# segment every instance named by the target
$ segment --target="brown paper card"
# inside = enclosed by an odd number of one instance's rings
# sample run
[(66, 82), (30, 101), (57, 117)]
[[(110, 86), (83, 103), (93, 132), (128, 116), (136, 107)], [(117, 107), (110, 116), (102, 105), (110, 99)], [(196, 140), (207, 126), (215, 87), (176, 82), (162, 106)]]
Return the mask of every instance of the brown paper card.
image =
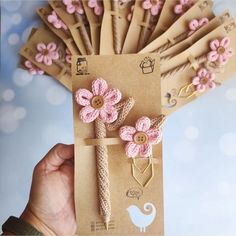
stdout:
[[(100, 40), (100, 36), (101, 26), (103, 15), (99, 16), (98, 16), (94, 14), (94, 10), (89, 7), (88, 4), (88, 0), (82, 0), (83, 5), (87, 18), (88, 22), (90, 26), (91, 39), (92, 45), (94, 49), (94, 53), (97, 54), (99, 54)], [(100, 1), (100, 3), (103, 7), (103, 1)]]
[[(146, 227), (146, 235), (153, 236), (164, 236), (163, 223), (163, 188), (162, 165), (162, 147), (161, 143), (157, 145), (153, 146), (153, 156), (156, 161), (154, 168), (154, 177), (147, 187), (143, 188), (133, 178), (131, 172), (130, 159), (127, 158), (124, 151), (124, 144), (110, 145), (108, 148), (110, 178), (110, 185), (112, 212), (111, 220), (108, 232), (104, 226), (99, 211), (99, 202), (97, 189), (96, 166), (96, 159), (94, 146), (85, 145), (87, 139), (95, 138), (93, 123), (87, 124), (83, 123), (79, 117), (79, 112), (82, 107), (77, 104), (73, 99), (74, 113), (75, 145), (75, 189), (76, 215), (78, 226), (78, 235), (117, 235), (128, 236), (143, 235), (144, 233), (140, 231), (140, 227), (136, 227), (132, 222), (127, 210), (126, 209), (132, 205), (138, 206), (137, 213), (131, 212), (132, 216), (142, 221), (137, 224), (141, 226), (147, 216), (151, 212), (145, 212), (143, 209), (145, 203), (152, 203), (156, 209), (156, 217), (151, 219), (152, 224)], [(98, 77), (105, 79), (111, 88), (118, 88), (121, 92), (124, 100), (130, 97), (134, 98), (135, 104), (124, 122), (125, 125), (134, 125), (135, 121), (141, 116), (156, 117), (161, 113), (160, 96), (159, 59), (157, 54), (146, 54), (144, 55), (122, 55), (100, 56), (73, 57), (72, 71), (73, 75), (73, 98), (77, 89), (84, 88), (91, 90), (91, 82)], [(151, 67), (141, 66), (143, 61), (147, 56), (155, 60), (155, 64)], [(107, 132), (107, 138), (119, 138), (118, 131)], [(140, 165), (143, 160), (138, 159)], [(129, 69), (127, 71), (127, 65), (129, 65)]]
[(143, 1), (139, 0), (136, 0), (134, 8), (131, 22), (127, 33), (122, 51), (122, 54), (135, 53), (139, 51), (146, 43), (152, 32), (154, 27), (156, 24), (159, 18), (159, 14), (156, 16), (151, 16), (150, 14), (150, 10), (147, 10), (143, 9), (142, 5)]
[[(156, 24), (155, 28), (152, 33), (148, 41), (148, 43), (150, 43), (162, 34), (167, 30), (169, 29), (169, 28), (180, 16), (175, 14), (174, 11), (174, 9), (175, 5), (179, 3), (177, 0), (165, 0), (165, 3), (159, 19), (157, 24)], [(195, 3), (199, 0), (194, 0), (191, 2)]]
[[(85, 35), (84, 35), (88, 40), (87, 39), (87, 44), (91, 45), (91, 42), (89, 36), (90, 35), (89, 30), (89, 26), (85, 14), (81, 15), (80, 16), (80, 21), (76, 20), (75, 14), (70, 14), (66, 11), (66, 7), (63, 3), (62, 0), (49, 0), (49, 2), (50, 6), (54, 9), (59, 16), (65, 23), (68, 27), (76, 44), (79, 49), (79, 50), (82, 55), (89, 54), (93, 54), (93, 52), (88, 52), (90, 51), (86, 48), (85, 41), (85, 40), (82, 35), (82, 31), (83, 31)], [(93, 51), (93, 47), (91, 50)]]
[(227, 21), (232, 20), (232, 19), (229, 13), (227, 12), (225, 13), (224, 13), (220, 16), (218, 16), (212, 19), (209, 23), (205, 25), (194, 33), (189, 37), (177, 44), (166, 50), (161, 53), (161, 63), (162, 65), (164, 61), (169, 60), (173, 57), (185, 50), (203, 37)]
[(69, 30), (70, 29), (65, 30), (62, 28), (58, 29), (56, 28), (47, 20), (48, 16), (52, 14), (53, 9), (48, 5), (48, 6), (41, 7), (37, 9), (37, 13), (43, 21), (53, 33), (55, 33), (59, 38), (63, 40), (63, 41), (66, 45), (70, 51), (73, 55), (78, 55), (80, 54), (79, 50), (76, 45)]
[(113, 33), (114, 29), (113, 20), (114, 17), (117, 17), (118, 33), (118, 41), (120, 41), (120, 51), (122, 50), (124, 42), (130, 23), (127, 18), (130, 11), (131, 6), (134, 4), (134, 0), (128, 1), (123, 3), (122, 1), (117, 1), (118, 3), (118, 13), (117, 13), (112, 9), (112, 5), (111, 0), (105, 0), (104, 2), (103, 0), (104, 6), (104, 13), (102, 21), (101, 31), (100, 38), (100, 54), (103, 55), (113, 54), (117, 54), (116, 50), (115, 49), (115, 34)]
[(175, 43), (179, 41), (179, 39), (180, 35), (188, 33), (188, 23), (192, 20), (196, 18), (199, 19), (197, 18), (208, 17), (206, 18), (211, 19), (215, 16), (214, 15), (212, 11), (212, 1), (210, 0), (200, 0), (192, 7), (174, 23), (167, 31), (153, 41), (140, 51), (139, 52), (139, 53), (143, 53), (152, 52), (169, 42), (170, 42), (174, 45)]
[(178, 66), (188, 62), (188, 57), (191, 62), (192, 59), (192, 68), (188, 69), (181, 73), (176, 74), (171, 77), (164, 79), (163, 78), (161, 82), (162, 90), (162, 110), (163, 114), (168, 115), (172, 113), (184, 105), (192, 101), (206, 93), (197, 93), (189, 98), (187, 98), (192, 92), (190, 88), (188, 92), (186, 89), (180, 90), (185, 86), (191, 84), (192, 79), (196, 74), (196, 70), (203, 67), (203, 64), (199, 66), (198, 63), (194, 63), (194, 58), (204, 55), (211, 51), (209, 44), (212, 40), (217, 39), (221, 39), (227, 36), (232, 40), (230, 45), (233, 50), (234, 54), (229, 60), (220, 73), (215, 72), (216, 76), (215, 80), (219, 85), (231, 77), (236, 74), (236, 24), (234, 20), (228, 21), (220, 26), (210, 33), (201, 39), (192, 46), (177, 56), (162, 65), (163, 73), (168, 71)]
[[(70, 65), (65, 62), (66, 48), (65, 44), (62, 41), (62, 40), (55, 36), (52, 32), (47, 29), (41, 28), (39, 28), (29, 39), (24, 46), (20, 49), (19, 54), (25, 58), (29, 60), (35, 65), (49, 75), (50, 75), (61, 83), (67, 88), (71, 91), (71, 82)], [(42, 43), (47, 44), (51, 42), (54, 42), (59, 47), (58, 50), (60, 57), (57, 61), (53, 61), (52, 65), (48, 66), (42, 63), (36, 62), (35, 57), (38, 52), (36, 47), (38, 43)]]

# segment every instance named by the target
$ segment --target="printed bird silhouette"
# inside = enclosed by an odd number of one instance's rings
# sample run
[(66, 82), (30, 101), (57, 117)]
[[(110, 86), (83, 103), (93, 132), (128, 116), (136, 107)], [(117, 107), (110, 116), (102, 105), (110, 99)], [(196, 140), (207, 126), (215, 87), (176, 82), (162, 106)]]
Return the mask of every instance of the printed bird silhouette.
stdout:
[(146, 232), (146, 227), (147, 227), (152, 224), (156, 216), (156, 210), (155, 206), (151, 203), (145, 203), (144, 206), (144, 211), (146, 212), (150, 212), (149, 214), (145, 214), (135, 205), (133, 205), (129, 206), (126, 210), (128, 211), (130, 218), (134, 225), (140, 229), (140, 232)]

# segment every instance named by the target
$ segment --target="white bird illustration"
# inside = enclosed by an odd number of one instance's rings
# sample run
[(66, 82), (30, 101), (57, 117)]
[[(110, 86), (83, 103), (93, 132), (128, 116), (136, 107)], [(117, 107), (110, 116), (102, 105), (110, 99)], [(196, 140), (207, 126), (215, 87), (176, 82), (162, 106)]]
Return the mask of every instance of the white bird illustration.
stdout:
[(126, 210), (128, 211), (130, 218), (134, 225), (140, 229), (140, 232), (146, 232), (146, 227), (147, 227), (152, 224), (156, 216), (156, 210), (155, 206), (151, 203), (145, 203), (144, 206), (144, 211), (146, 212), (150, 212), (149, 214), (145, 214), (135, 205), (133, 205), (129, 206)]

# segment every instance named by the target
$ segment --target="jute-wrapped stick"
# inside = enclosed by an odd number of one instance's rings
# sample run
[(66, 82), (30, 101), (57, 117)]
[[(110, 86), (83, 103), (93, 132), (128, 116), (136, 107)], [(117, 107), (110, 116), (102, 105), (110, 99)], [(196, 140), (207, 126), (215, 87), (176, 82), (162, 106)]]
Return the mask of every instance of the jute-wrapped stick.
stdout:
[(121, 40), (120, 36), (119, 19), (119, 15), (118, 17), (119, 11), (118, 4), (118, 0), (111, 0), (111, 10), (113, 11), (112, 20), (112, 24), (113, 38), (113, 42), (114, 50), (116, 54), (120, 54), (121, 52)]
[(88, 55), (90, 55), (94, 54), (94, 51), (91, 43), (87, 32), (83, 22), (82, 16), (78, 13), (75, 13), (75, 17), (78, 22), (82, 24), (80, 26), (79, 28), (80, 34), (83, 41)]
[[(176, 67), (166, 72), (161, 74), (161, 79), (165, 79), (173, 77), (177, 74), (182, 72), (186, 70), (186, 69), (190, 69), (192, 65), (191, 61), (187, 62)], [(205, 55), (203, 55), (198, 57), (197, 56), (196, 61), (199, 65), (200, 64), (204, 63), (207, 59), (207, 56)]]
[[(96, 147), (97, 161), (97, 170), (98, 184), (98, 188), (100, 204), (100, 214), (102, 215), (105, 225), (106, 229), (108, 229), (108, 225), (110, 221), (111, 215), (111, 205), (110, 198), (109, 177), (108, 157), (108, 153), (107, 146), (100, 145)], [(98, 118), (95, 121), (95, 130), (96, 138), (97, 138), (101, 139), (106, 138), (106, 127), (104, 123)]]
[(138, 45), (138, 51), (139, 51), (144, 47), (146, 34), (148, 30), (148, 26), (150, 21), (151, 15), (151, 14), (150, 10), (145, 10), (144, 21), (144, 22), (146, 25), (147, 26), (142, 26), (142, 28), (140, 34)]
[[(109, 223), (111, 219), (111, 210), (110, 191), (109, 174), (108, 155), (108, 151), (107, 146), (103, 145), (96, 146), (97, 164), (97, 168), (98, 186), (100, 206), (100, 213), (103, 218), (104, 223), (107, 231), (109, 227)], [(134, 98), (129, 98), (128, 100), (120, 103), (115, 106), (118, 112), (119, 112), (117, 120), (114, 123), (105, 125), (101, 119), (97, 118), (95, 121), (95, 132), (96, 138), (101, 139), (106, 138), (106, 128), (109, 130), (115, 130), (119, 128), (122, 124), (126, 118), (128, 114), (134, 105)]]

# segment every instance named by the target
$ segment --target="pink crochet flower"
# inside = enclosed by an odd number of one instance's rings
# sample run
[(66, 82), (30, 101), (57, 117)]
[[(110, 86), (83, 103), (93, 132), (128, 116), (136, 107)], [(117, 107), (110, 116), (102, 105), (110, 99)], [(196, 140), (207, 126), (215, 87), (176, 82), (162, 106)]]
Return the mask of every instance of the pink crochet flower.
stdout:
[(197, 92), (203, 92), (207, 89), (214, 89), (216, 87), (216, 83), (214, 82), (215, 78), (215, 74), (211, 72), (204, 68), (202, 68), (198, 70), (197, 75), (193, 78), (192, 83), (195, 87)]
[(151, 14), (154, 16), (158, 15), (163, 6), (163, 0), (144, 0), (142, 5), (143, 9), (147, 10), (149, 9), (151, 10)]
[(94, 14), (98, 16), (102, 15), (103, 11), (103, 7), (99, 4), (98, 0), (88, 0), (88, 5), (89, 7), (94, 9)]
[(112, 123), (117, 119), (118, 115), (118, 110), (114, 107), (121, 99), (121, 92), (117, 89), (112, 88), (108, 88), (107, 82), (103, 78), (98, 78), (92, 82), (92, 92), (86, 89), (78, 89), (75, 94), (75, 98), (77, 103), (84, 107), (80, 110), (80, 117), (83, 122), (88, 123), (92, 122), (98, 117), (105, 123)]
[(47, 45), (43, 43), (38, 43), (37, 45), (37, 49), (39, 53), (36, 54), (35, 59), (37, 62), (44, 63), (46, 65), (52, 65), (52, 61), (55, 60), (57, 60), (59, 57), (59, 55), (57, 51), (56, 52), (57, 46), (55, 43), (52, 42)]
[(181, 15), (185, 12), (190, 8), (192, 8), (190, 7), (194, 5), (193, 4), (192, 0), (179, 0), (179, 4), (177, 4), (175, 5), (174, 10), (175, 14), (180, 15)]
[(128, 157), (133, 158), (139, 155), (142, 157), (150, 157), (152, 154), (152, 145), (159, 143), (161, 141), (162, 135), (161, 130), (157, 128), (151, 128), (151, 120), (147, 117), (141, 117), (141, 118), (137, 120), (135, 127), (129, 126), (124, 126), (120, 128), (120, 130), (119, 134), (121, 139), (125, 141), (128, 141), (125, 148), (126, 154)]
[(130, 12), (127, 17), (127, 20), (130, 22), (132, 19), (135, 6), (136, 5), (132, 5), (130, 9)]
[(84, 14), (83, 6), (82, 5), (81, 0), (63, 0), (64, 5), (66, 5), (66, 9), (69, 14), (74, 14), (76, 12), (79, 14)]
[(217, 62), (221, 65), (225, 65), (233, 54), (233, 50), (230, 46), (230, 39), (231, 38), (225, 37), (221, 40), (216, 39), (210, 42), (210, 46), (211, 50), (208, 54), (207, 57), (210, 62)]
[(204, 17), (204, 18), (199, 19), (201, 20), (194, 19), (189, 22), (189, 26), (190, 32), (189, 30), (188, 36), (192, 35), (192, 34), (203, 26), (209, 23), (209, 22), (208, 18)]
[(64, 22), (60, 19), (59, 18), (55, 11), (52, 11), (50, 16), (49, 14), (47, 18), (47, 19), (49, 23), (51, 23), (54, 27), (58, 29), (63, 28), (65, 30), (67, 30), (68, 29)]
[(28, 69), (29, 73), (33, 75), (37, 75), (37, 74), (39, 75), (43, 75), (44, 73), (45, 72), (31, 63), (31, 61), (27, 60), (26, 60), (24, 64)]
[(66, 54), (65, 59), (68, 64), (71, 64), (72, 62), (72, 55), (68, 48), (66, 50)]

